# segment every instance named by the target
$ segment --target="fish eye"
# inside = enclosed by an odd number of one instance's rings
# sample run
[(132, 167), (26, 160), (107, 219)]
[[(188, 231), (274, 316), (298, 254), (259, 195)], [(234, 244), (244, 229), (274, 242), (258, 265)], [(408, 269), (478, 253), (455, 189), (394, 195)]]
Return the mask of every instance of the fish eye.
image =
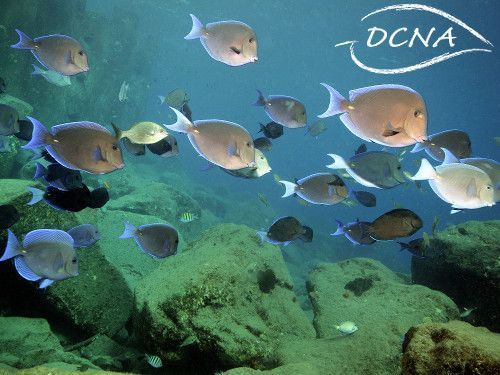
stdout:
[(84, 54), (83, 50), (81, 50), (77, 53), (81, 56), (85, 55)]
[(251, 146), (250, 142), (247, 142), (246, 145), (247, 147), (251, 147)]
[(175, 243), (178, 244), (179, 242), (178, 238), (177, 240), (176, 238)]
[(72, 263), (75, 264), (77, 263), (77, 258), (75, 257), (73, 258), (72, 259)]
[(114, 151), (118, 150), (118, 145), (117, 144), (113, 144), (112, 147), (112, 148)]
[(250, 38), (249, 39), (249, 43), (252, 43), (256, 40), (252, 37)]
[(401, 169), (401, 165), (398, 165), (397, 168), (399, 171)]
[(415, 110), (414, 115), (415, 118), (422, 117), (423, 113), (422, 115), (422, 111), (418, 110)]
[(491, 190), (491, 186), (487, 186), (487, 188), (486, 186), (487, 190)]

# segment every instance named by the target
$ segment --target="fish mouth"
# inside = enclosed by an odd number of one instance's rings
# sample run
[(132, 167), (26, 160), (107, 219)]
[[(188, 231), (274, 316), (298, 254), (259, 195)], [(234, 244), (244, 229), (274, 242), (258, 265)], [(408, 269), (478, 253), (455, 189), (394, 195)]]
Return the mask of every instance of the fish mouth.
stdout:
[(258, 62), (258, 57), (257, 56), (253, 58), (252, 62), (254, 63)]
[(118, 169), (123, 169), (125, 167), (125, 163), (123, 162), (119, 163), (115, 163), (115, 167)]

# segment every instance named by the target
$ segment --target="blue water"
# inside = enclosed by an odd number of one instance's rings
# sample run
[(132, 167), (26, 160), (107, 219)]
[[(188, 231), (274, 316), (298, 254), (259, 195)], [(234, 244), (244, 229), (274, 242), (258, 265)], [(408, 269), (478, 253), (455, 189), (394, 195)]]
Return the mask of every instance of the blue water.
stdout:
[[(257, 88), (268, 94), (282, 94), (296, 97), (305, 103), (310, 124), (327, 108), (329, 93), (318, 83), (327, 82), (345, 95), (352, 89), (378, 84), (394, 83), (412, 87), (424, 97), (429, 115), (428, 135), (454, 128), (467, 131), (472, 141), (473, 156), (498, 159), (498, 148), (493, 138), (499, 134), (496, 115), (500, 109), (494, 84), (500, 77), (498, 52), (469, 54), (414, 72), (397, 75), (381, 75), (362, 70), (351, 61), (347, 47), (333, 47), (337, 43), (354, 39), (360, 39), (360, 56), (379, 67), (398, 67), (433, 57), (445, 51), (448, 42), (444, 41), (436, 48), (423, 48), (418, 42), (412, 49), (384, 47), (369, 49), (362, 45), (366, 40), (368, 27), (375, 25), (391, 31), (404, 25), (410, 30), (418, 26), (423, 33), (434, 26), (438, 36), (452, 24), (457, 37), (456, 47), (483, 48), (483, 44), (459, 27), (436, 15), (408, 12), (395, 16), (393, 12), (378, 16), (374, 22), (361, 21), (361, 17), (374, 10), (395, 3), (387, 1), (295, 1), (291, 2), (239, 1), (212, 2), (208, 1), (162, 3), (147, 1), (127, 4), (128, 10), (140, 17), (136, 32), (144, 36), (144, 48), (157, 48), (157, 60), (144, 62), (151, 66), (149, 101), (143, 115), (165, 123), (172, 123), (168, 108), (159, 106), (156, 96), (176, 87), (184, 87), (189, 94), (194, 119), (220, 118), (243, 124), (256, 137), (260, 122), (267, 123), (269, 119), (261, 108), (250, 105), (255, 101)], [(361, 142), (343, 126), (337, 116), (325, 119), (328, 129), (318, 139), (304, 135), (304, 129), (285, 129), (285, 136), (273, 141), (273, 150), (267, 155), (273, 172), (257, 180), (236, 179), (218, 170), (201, 171), (205, 163), (196, 153), (184, 136), (178, 136), (181, 150), (180, 161), (195, 183), (207, 188), (225, 186), (229, 190), (228, 199), (254, 199), (258, 193), (264, 193), (279, 216), (292, 215), (314, 228), (316, 234), (327, 235), (336, 229), (335, 218), (347, 222), (357, 219), (371, 220), (397, 205), (414, 210), (424, 221), (425, 226), (415, 237), (430, 231), (434, 217), (440, 217), (440, 227), (469, 220), (486, 220), (498, 218), (498, 208), (485, 208), (449, 215), (450, 205), (438, 199), (424, 181), (424, 192), (419, 192), (411, 182), (390, 190), (368, 189), (377, 195), (377, 208), (334, 206), (300, 206), (294, 198), (281, 199), (283, 188), (273, 180), (273, 173), (288, 181), (328, 169), (324, 166), (331, 162), (326, 153), (334, 153), (349, 157)], [(253, 27), (259, 39), (259, 63), (233, 68), (211, 59), (197, 40), (187, 41), (182, 38), (191, 28), (189, 13), (193, 13), (204, 23), (228, 19), (242, 20)], [(482, 34), (495, 45), (500, 36), (496, 18), (500, 5), (494, 1), (475, 2), (473, 13), (466, 2), (426, 1), (425, 4), (442, 9), (462, 20)], [(397, 252), (399, 245), (390, 243), (353, 250), (353, 254), (379, 258), (398, 270), (408, 270), (409, 254)], [(404, 162), (404, 169), (414, 174), (424, 153), (409, 155), (410, 146)], [(89, 10), (111, 12), (98, 1), (88, 1)], [(332, 247), (348, 246), (347, 239), (332, 239)], [(349, 179), (348, 184), (357, 190), (368, 190)], [(381, 150), (381, 145), (368, 144), (368, 150)]]

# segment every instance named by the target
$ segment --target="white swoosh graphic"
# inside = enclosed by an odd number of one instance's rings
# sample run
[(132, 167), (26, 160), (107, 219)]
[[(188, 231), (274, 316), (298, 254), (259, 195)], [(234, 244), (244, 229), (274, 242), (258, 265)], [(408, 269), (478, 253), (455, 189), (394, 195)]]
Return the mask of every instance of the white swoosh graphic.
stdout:
[[(335, 47), (346, 45), (350, 45), (350, 52), (352, 60), (358, 67), (371, 72), (381, 74), (398, 74), (405, 73), (421, 69), (453, 58), (465, 54), (475, 52), (493, 52), (489, 49), (468, 49), (459, 51), (452, 53), (448, 52), (433, 58), (414, 65), (401, 68), (391, 69), (383, 69), (370, 67), (361, 62), (355, 55), (354, 50), (354, 46), (358, 41), (346, 41), (335, 45)], [(397, 5), (392, 5), (374, 11), (368, 14), (360, 20), (363, 21), (372, 15), (392, 10), (400, 11), (407, 10), (416, 10), (429, 12), (443, 17), (460, 26), (468, 31), (473, 35), (483, 42), (493, 47), (493, 44), (478, 32), (457, 18), (439, 9), (424, 5), (418, 4), (401, 4)]]

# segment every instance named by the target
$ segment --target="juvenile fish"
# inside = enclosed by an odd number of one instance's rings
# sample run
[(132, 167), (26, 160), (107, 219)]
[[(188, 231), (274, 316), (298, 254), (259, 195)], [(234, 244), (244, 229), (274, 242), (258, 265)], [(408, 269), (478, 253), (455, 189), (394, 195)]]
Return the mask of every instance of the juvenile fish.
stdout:
[(160, 125), (153, 122), (145, 121), (134, 124), (129, 130), (122, 130), (114, 124), (112, 124), (117, 139), (120, 139), (126, 137), (132, 142), (138, 144), (153, 144), (158, 142), (164, 138), (168, 136), (167, 131)]
[(31, 187), (27, 189), (32, 193), (32, 197), (28, 204), (29, 206), (37, 203), (43, 199), (47, 204), (56, 209), (60, 210), (64, 210), (72, 212), (78, 212), (86, 208), (101, 208), (109, 201), (109, 194), (106, 188), (102, 187), (96, 189), (91, 192), (85, 184), (82, 188), (76, 188), (66, 191), (60, 190), (52, 186), (48, 186), (45, 192), (41, 190)]
[(264, 126), (261, 122), (260, 124), (260, 128), (259, 132), (263, 132), (266, 138), (274, 139), (278, 138), (283, 135), (283, 125), (277, 123), (273, 121), (265, 125)]
[(22, 147), (33, 150), (43, 146), (53, 158), (60, 164), (70, 169), (81, 170), (96, 174), (105, 174), (124, 167), (121, 151), (117, 138), (112, 135), (107, 129), (97, 123), (89, 122), (76, 122), (57, 125), (48, 130), (36, 119), (29, 117), (28, 118), (33, 124), (33, 133), (31, 141), (26, 145)]
[(286, 246), (292, 241), (301, 238), (307, 242), (311, 242), (313, 233), (312, 228), (302, 225), (295, 217), (289, 216), (276, 219), (267, 231), (268, 232), (258, 231), (257, 234), (261, 240), (261, 243), (265, 241), (274, 244), (282, 244)]
[(15, 267), (20, 276), (29, 281), (41, 281), (39, 287), (44, 288), (50, 285), (55, 281), (62, 280), (72, 277), (78, 276), (78, 261), (74, 247), (74, 243), (72, 237), (64, 231), (52, 229), (38, 229), (28, 233), (21, 244), (12, 232), (8, 229), (8, 237), (7, 246), (3, 255), (0, 259), (0, 261), (4, 261), (13, 258)]
[(176, 253), (179, 241), (177, 230), (168, 224), (148, 224), (137, 227), (137, 228), (128, 222), (125, 222), (125, 229), (120, 238), (134, 238), (134, 239), (141, 250), (154, 258), (164, 258), (175, 254)]
[(225, 21), (210, 23), (204, 26), (196, 16), (190, 14), (193, 24), (190, 33), (183, 38), (188, 39), (199, 39), (207, 52), (212, 58), (231, 66), (238, 66), (257, 61), (257, 39), (254, 31), (247, 24), (237, 21)]
[(19, 42), (11, 47), (17, 49), (25, 49), (30, 50), (36, 59), (46, 68), (60, 73), (69, 76), (88, 71), (89, 67), (87, 56), (79, 42), (69, 36), (61, 35), (53, 35), (43, 36), (33, 39), (29, 37), (21, 31), (16, 29), (20, 39)]
[(44, 70), (34, 64), (32, 64), (34, 70), (31, 74), (32, 77), (38, 75), (44, 78), (48, 82), (57, 86), (62, 87), (67, 86), (72, 84), (69, 77), (55, 71), (51, 70)]
[(257, 100), (254, 104), (256, 106), (264, 106), (265, 111), (270, 118), (275, 122), (289, 128), (296, 128), (305, 127), (307, 122), (306, 110), (304, 105), (299, 100), (289, 96), (277, 95), (271, 95), (267, 98), (264, 97), (261, 91), (257, 90), (259, 96)]
[(203, 157), (210, 162), (226, 169), (232, 170), (255, 166), (255, 150), (251, 136), (246, 129), (239, 125), (231, 122), (220, 120), (199, 120), (192, 123), (179, 111), (171, 107), (177, 116), (177, 122), (172, 125), (164, 125), (167, 129), (187, 134), (189, 140), (199, 155)]
[(253, 140), (254, 146), (257, 149), (263, 152), (266, 151), (270, 151), (272, 148), (272, 144), (271, 140), (266, 137), (261, 137)]
[(349, 94), (349, 101), (332, 87), (324, 83), (320, 83), (330, 92), (330, 101), (328, 109), (318, 117), (323, 118), (339, 114), (342, 122), (356, 136), (366, 141), (373, 142), (392, 147), (402, 147), (426, 140), (427, 118), (426, 106), (421, 96), (414, 90), (405, 86), (397, 85), (380, 85), (351, 90)]
[(448, 130), (428, 136), (428, 139), (415, 145), (411, 152), (414, 153), (424, 150), (431, 157), (435, 160), (441, 162), (443, 161), (445, 156), (441, 148), (446, 148), (459, 159), (467, 158), (472, 154), (471, 145), (471, 141), (469, 135), (465, 132), (455, 129)]
[(76, 170), (69, 169), (57, 163), (50, 164), (46, 169), (42, 164), (37, 162), (35, 174), (33, 178), (34, 180), (42, 178), (47, 184), (56, 188), (60, 190), (69, 190), (83, 187), (82, 178), (80, 171)]
[(101, 235), (95, 226), (91, 224), (81, 224), (69, 230), (68, 233), (73, 239), (75, 248), (91, 246), (101, 239)]

